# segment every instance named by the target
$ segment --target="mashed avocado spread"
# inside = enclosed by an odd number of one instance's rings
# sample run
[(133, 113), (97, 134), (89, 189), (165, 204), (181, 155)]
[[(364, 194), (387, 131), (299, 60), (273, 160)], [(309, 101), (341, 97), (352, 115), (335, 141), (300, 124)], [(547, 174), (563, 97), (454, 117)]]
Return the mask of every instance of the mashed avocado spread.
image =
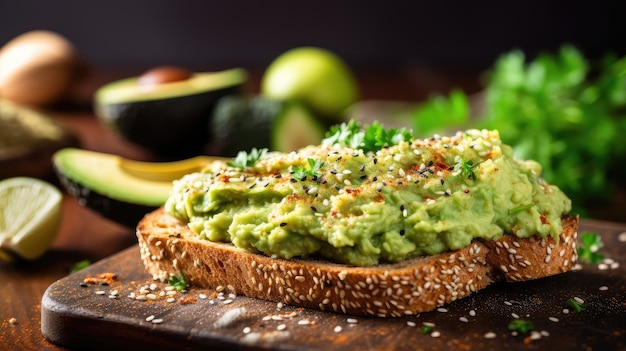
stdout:
[(475, 238), (495, 239), (505, 234), (527, 237), (534, 235), (558, 237), (562, 230), (561, 216), (571, 211), (571, 202), (556, 186), (546, 184), (540, 176), (541, 169), (537, 162), (514, 159), (511, 147), (502, 143), (496, 130), (468, 130), (449, 137), (437, 136), (422, 140), (398, 140), (375, 151), (347, 146), (326, 138), (322, 145), (307, 147), (291, 153), (266, 153), (253, 164), (240, 168), (225, 162), (215, 162), (202, 172), (190, 174), (174, 182), (173, 193), (164, 206), (168, 213), (188, 223), (189, 227), (203, 239), (232, 243), (238, 247), (280, 258), (305, 257), (323, 257), (331, 261), (359, 266), (369, 266), (385, 262), (396, 262), (417, 256), (430, 255), (465, 247)]

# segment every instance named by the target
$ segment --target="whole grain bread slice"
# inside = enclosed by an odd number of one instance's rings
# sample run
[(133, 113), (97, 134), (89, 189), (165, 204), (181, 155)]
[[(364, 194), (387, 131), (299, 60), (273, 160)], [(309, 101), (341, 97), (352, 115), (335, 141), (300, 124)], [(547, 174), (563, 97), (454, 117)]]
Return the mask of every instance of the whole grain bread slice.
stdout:
[(161, 208), (147, 215), (138, 223), (137, 232), (142, 262), (155, 280), (165, 281), (181, 272), (190, 285), (204, 288), (227, 287), (237, 293), (250, 297), (310, 308), (355, 315), (370, 315), (383, 317), (410, 315), (432, 310), (482, 289), (497, 280), (520, 281), (536, 279), (569, 271), (577, 259), (577, 239), (578, 217), (563, 216), (563, 231), (558, 239), (533, 237), (522, 239), (508, 234), (495, 241), (476, 240), (465, 248), (432, 256), (417, 258), (394, 264), (383, 264), (372, 267), (354, 267), (320, 260), (302, 259), (283, 260), (249, 252), (228, 243), (219, 243), (201, 239), (183, 223), (168, 215)]

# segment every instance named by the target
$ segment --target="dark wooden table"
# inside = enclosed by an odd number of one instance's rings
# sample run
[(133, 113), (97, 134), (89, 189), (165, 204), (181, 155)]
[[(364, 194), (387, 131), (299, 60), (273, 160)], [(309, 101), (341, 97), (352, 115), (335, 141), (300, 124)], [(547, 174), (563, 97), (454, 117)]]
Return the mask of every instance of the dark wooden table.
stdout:
[[(77, 262), (86, 259), (95, 262), (133, 246), (136, 242), (134, 231), (104, 219), (89, 210), (82, 207), (72, 198), (66, 195), (63, 201), (63, 217), (59, 234), (50, 251), (38, 261), (16, 264), (0, 263), (0, 350), (59, 350), (63, 349), (45, 339), (41, 332), (41, 299), (46, 289), (56, 281), (68, 275), (72, 266)], [(368, 100), (389, 99), (414, 102), (425, 97), (432, 90), (442, 91), (454, 86), (475, 88), (475, 81), (473, 77), (453, 77), (419, 68), (405, 70), (370, 72), (358, 76), (363, 90), (363, 98)], [(102, 128), (89, 108), (88, 102), (95, 87), (103, 81), (103, 76), (98, 76), (84, 85), (79, 93), (87, 108), (56, 110), (49, 111), (52, 116), (71, 130), (77, 135), (83, 148), (112, 153), (139, 160), (149, 160), (153, 158), (149, 153), (122, 140)], [(252, 75), (253, 89), (258, 87), (258, 75)], [(621, 231), (626, 231), (626, 225), (608, 223), (613, 228), (618, 225)], [(117, 78), (118, 74), (104, 77)], [(14, 318), (14, 323), (9, 322)]]

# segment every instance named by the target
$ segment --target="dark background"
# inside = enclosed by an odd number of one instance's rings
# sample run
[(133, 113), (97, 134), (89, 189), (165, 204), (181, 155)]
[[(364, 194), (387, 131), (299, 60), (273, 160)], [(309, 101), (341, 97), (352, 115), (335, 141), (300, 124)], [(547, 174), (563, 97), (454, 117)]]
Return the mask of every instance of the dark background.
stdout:
[(0, 43), (4, 43), (23, 32), (35, 29), (49, 29), (64, 35), (76, 45), (82, 54), (98, 66), (104, 68), (144, 67), (168, 63), (211, 69), (216, 67), (242, 65), (254, 68), (266, 66), (275, 56), (292, 47), (307, 45), (321, 46), (333, 50), (355, 67), (390, 67), (422, 65), (436, 69), (476, 71), (487, 68), (501, 52), (520, 47), (530, 55), (543, 50), (554, 50), (565, 42), (575, 44), (589, 56), (594, 57), (609, 51), (624, 55), (626, 47), (625, 2), (621, 1), (492, 1), (335, 1), (327, 0), (303, 2), (291, 1), (161, 1), (157, 0), (93, 1), (45, 1), (21, 0), (1, 2), (0, 7)]

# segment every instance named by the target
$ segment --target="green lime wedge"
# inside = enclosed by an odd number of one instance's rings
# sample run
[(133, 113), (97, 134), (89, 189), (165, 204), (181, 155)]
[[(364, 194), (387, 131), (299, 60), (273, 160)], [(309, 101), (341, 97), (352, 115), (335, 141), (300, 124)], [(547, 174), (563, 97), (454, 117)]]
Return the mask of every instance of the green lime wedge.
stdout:
[(12, 254), (27, 260), (33, 260), (44, 254), (48, 249), (57, 235), (60, 223), (62, 210), (62, 194), (55, 186), (45, 181), (36, 178), (22, 177), (15, 177), (0, 181), (0, 250), (5, 251), (0, 254), (0, 259), (8, 259)]

